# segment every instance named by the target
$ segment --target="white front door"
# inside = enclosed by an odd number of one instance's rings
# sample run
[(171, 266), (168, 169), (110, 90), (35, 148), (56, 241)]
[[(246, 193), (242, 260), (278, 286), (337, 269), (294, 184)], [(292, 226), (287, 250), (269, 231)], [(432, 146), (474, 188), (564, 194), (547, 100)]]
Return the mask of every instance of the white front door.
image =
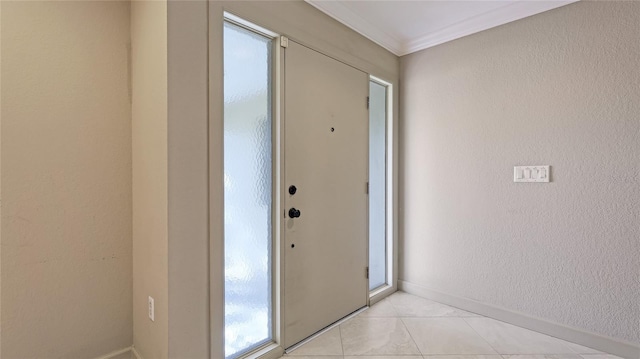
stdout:
[(284, 348), (289, 347), (368, 304), (368, 281), (366, 277), (367, 253), (368, 103), (369, 76), (361, 71), (290, 40), (285, 50), (284, 161), (284, 263)]

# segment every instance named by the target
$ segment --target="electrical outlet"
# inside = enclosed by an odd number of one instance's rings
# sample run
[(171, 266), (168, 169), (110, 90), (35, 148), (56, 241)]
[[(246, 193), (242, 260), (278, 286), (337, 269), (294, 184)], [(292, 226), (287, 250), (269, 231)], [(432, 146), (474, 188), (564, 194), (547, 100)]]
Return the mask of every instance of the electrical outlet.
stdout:
[(148, 298), (148, 314), (149, 318), (151, 321), (155, 321), (155, 315), (154, 298), (150, 296)]

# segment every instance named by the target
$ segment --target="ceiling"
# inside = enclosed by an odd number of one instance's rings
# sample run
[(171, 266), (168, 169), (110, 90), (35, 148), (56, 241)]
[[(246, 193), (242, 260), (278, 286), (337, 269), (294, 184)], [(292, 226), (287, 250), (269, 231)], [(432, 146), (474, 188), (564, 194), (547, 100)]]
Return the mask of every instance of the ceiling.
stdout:
[(481, 31), (572, 3), (579, 0), (500, 0), (496, 1), (474, 0), (459, 1), (449, 0), (346, 0), (304, 0), (310, 4), (395, 54), (401, 56), (469, 35)]

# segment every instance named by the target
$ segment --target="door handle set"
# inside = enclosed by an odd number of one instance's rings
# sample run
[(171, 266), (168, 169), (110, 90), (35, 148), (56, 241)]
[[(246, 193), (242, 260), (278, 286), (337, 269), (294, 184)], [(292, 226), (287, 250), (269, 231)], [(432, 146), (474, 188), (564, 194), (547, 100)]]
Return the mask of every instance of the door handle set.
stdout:
[[(292, 207), (288, 212), (289, 218), (299, 218), (301, 214), (300, 210), (297, 209)], [(291, 185), (288, 189), (289, 194), (292, 195), (296, 194), (297, 190), (297, 188), (295, 185)]]

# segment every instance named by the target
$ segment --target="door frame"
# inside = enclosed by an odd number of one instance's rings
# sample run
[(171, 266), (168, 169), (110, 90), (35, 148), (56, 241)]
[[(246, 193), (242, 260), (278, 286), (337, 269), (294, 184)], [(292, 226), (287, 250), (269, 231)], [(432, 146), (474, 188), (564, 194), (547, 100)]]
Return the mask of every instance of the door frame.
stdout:
[[(285, 192), (281, 181), (284, 177), (283, 167), (284, 153), (283, 141), (284, 77), (284, 49), (280, 45), (279, 37), (284, 35), (288, 38), (325, 55), (362, 71), (383, 83), (388, 84), (387, 125), (387, 220), (388, 270), (389, 285), (372, 292), (368, 292), (368, 305), (372, 305), (397, 290), (398, 256), (398, 114), (397, 106), (398, 100), (398, 75), (393, 74), (356, 55), (326, 43), (321, 35), (310, 34), (303, 24), (287, 19), (270, 17), (257, 6), (242, 2), (227, 2), (221, 6), (209, 6), (209, 55), (209, 103), (218, 105), (223, 80), (220, 60), (222, 47), (220, 32), (224, 21), (230, 19), (256, 31), (274, 36), (273, 67), (273, 145), (273, 217), (273, 266), (272, 271), (273, 341), (245, 355), (249, 358), (277, 359), (285, 352), (280, 345), (282, 338), (283, 309), (282, 305), (284, 273), (282, 266), (284, 251), (284, 219), (282, 215)], [(209, 209), (210, 217), (210, 267), (209, 278), (210, 308), (209, 312), (210, 358), (224, 358), (224, 335), (224, 254), (224, 236), (220, 236), (220, 219), (213, 216), (223, 212), (222, 188), (216, 173), (223, 170), (219, 157), (219, 150), (224, 119), (210, 104), (210, 134), (209, 138), (210, 194)]]
[[(247, 20), (229, 11), (223, 11), (223, 23), (228, 22), (261, 35), (272, 39), (271, 94), (271, 127), (272, 141), (271, 145), (272, 157), (272, 206), (271, 221), (272, 225), (271, 262), (271, 297), (272, 321), (271, 328), (272, 336), (271, 341), (258, 346), (254, 349), (238, 356), (238, 358), (279, 358), (281, 349), (283, 331), (282, 327), (284, 310), (282, 303), (284, 276), (282, 265), (284, 252), (284, 234), (282, 230), (284, 223), (282, 219), (284, 196), (282, 178), (284, 178), (284, 143), (283, 139), (284, 131), (283, 123), (284, 95), (284, 49), (281, 45), (281, 37), (278, 33)], [(224, 338), (224, 300), (222, 306), (223, 318), (222, 334)], [(216, 357), (212, 348), (211, 358)], [(224, 270), (221, 277), (224, 284)], [(222, 355), (224, 359), (224, 348)]]
[(393, 83), (378, 77), (371, 74), (369, 76), (370, 81), (386, 87), (385, 156), (386, 161), (385, 176), (386, 202), (385, 200), (386, 244), (387, 248), (386, 259), (387, 283), (369, 292), (369, 305), (373, 305), (391, 294), (397, 290), (398, 257), (397, 234), (398, 227), (397, 222), (397, 166), (396, 161), (397, 155), (396, 126), (394, 112), (394, 104), (396, 97)]

